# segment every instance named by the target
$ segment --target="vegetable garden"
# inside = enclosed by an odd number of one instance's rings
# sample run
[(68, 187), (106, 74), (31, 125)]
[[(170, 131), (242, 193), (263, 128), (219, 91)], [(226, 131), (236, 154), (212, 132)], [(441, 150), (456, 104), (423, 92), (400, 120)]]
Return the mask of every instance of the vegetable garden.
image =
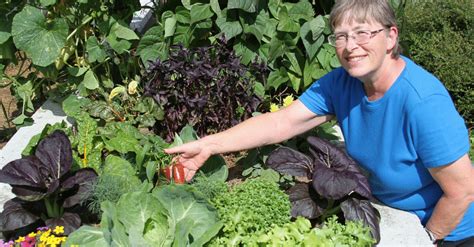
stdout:
[[(11, 87), (20, 103), (20, 113), (12, 122), (18, 127), (31, 124), (31, 113), (35, 111), (34, 103), (48, 99), (59, 103), (72, 124), (64, 122), (46, 126), (41, 133), (33, 137), (22, 153), (23, 158), (5, 164), (0, 171), (0, 182), (9, 184), (15, 197), (6, 202), (0, 216), (0, 230), (4, 239), (0, 246), (58, 245), (63, 246), (372, 246), (380, 240), (379, 224), (380, 215), (370, 202), (371, 194), (367, 180), (356, 164), (341, 148), (331, 122), (278, 145), (265, 146), (242, 153), (211, 156), (191, 182), (184, 182), (183, 167), (163, 150), (228, 128), (252, 116), (285, 107), (313, 82), (339, 65), (333, 48), (326, 42), (330, 31), (327, 17), (333, 1), (228, 0), (192, 1), (160, 1), (148, 7), (154, 18), (142, 33), (128, 27), (134, 13), (141, 8), (139, 1), (111, 0), (37, 0), (0, 2), (0, 14), (5, 21), (0, 22), (0, 67), (2, 71), (12, 64), (22, 68), (28, 65), (28, 74), (3, 75), (2, 83)], [(229, 167), (236, 164), (243, 171), (229, 177)], [(394, 1), (394, 6), (401, 9), (404, 1)], [(229, 156), (236, 161), (229, 165)]]

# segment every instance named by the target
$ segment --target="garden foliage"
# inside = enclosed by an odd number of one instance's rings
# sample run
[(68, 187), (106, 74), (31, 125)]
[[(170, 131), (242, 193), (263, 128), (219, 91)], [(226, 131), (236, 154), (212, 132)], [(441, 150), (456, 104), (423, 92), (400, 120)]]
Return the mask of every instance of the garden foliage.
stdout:
[(458, 110), (464, 118), (469, 128), (474, 127), (474, 57), (473, 53), (474, 47), (474, 6), (471, 0), (435, 0), (433, 1), (408, 1), (404, 9), (403, 15), (399, 17), (402, 27), (400, 38), (405, 50), (405, 54), (411, 57), (413, 60), (438, 77), (445, 85), (452, 97)]
[(0, 171), (0, 182), (7, 183), (12, 187), (12, 192), (17, 196), (6, 202), (3, 211), (0, 215), (0, 231), (8, 238), (15, 236), (25, 235), (39, 226), (47, 226), (51, 228), (58, 226), (64, 226), (64, 230), (67, 235), (85, 223), (80, 218), (88, 215), (86, 208), (81, 205), (91, 191), (91, 185), (98, 177), (93, 169), (87, 168), (72, 170), (72, 158), (71, 145), (67, 136), (61, 131), (56, 131), (46, 137), (39, 143), (34, 155), (12, 161), (4, 166)]
[(266, 162), (267, 166), (281, 173), (304, 178), (310, 181), (297, 183), (287, 191), (292, 205), (291, 213), (292, 217), (302, 216), (311, 219), (325, 218), (342, 210), (345, 221), (361, 221), (365, 225), (371, 228), (371, 233), (374, 239), (378, 242), (380, 238), (379, 226), (380, 216), (378, 212), (371, 204), (369, 200), (372, 197), (370, 188), (367, 178), (360, 172), (357, 164), (346, 153), (327, 141), (317, 137), (308, 137), (307, 141), (310, 146), (309, 150), (310, 154), (307, 155), (288, 147), (281, 147), (272, 152), (269, 156)]
[(256, 111), (261, 101), (255, 92), (256, 83), (261, 81), (265, 71), (264, 66), (253, 65), (248, 67), (241, 64), (240, 60), (231, 49), (226, 46), (225, 40), (218, 40), (213, 46), (188, 49), (182, 46), (172, 47), (168, 59), (163, 61), (159, 60), (150, 64), (146, 78), (145, 95), (152, 96), (155, 100), (167, 113), (162, 121), (156, 123), (155, 131), (168, 140), (172, 139), (174, 135), (187, 124), (191, 124), (199, 136), (203, 136), (213, 132), (225, 130), (250, 117), (252, 113)]
[(88, 246), (201, 246), (217, 233), (222, 226), (219, 222), (216, 209), (209, 204), (206, 199), (195, 193), (189, 185), (166, 185), (155, 188), (152, 193), (145, 191), (140, 191), (124, 194), (116, 204), (106, 202), (102, 204), (102, 219), (99, 227), (83, 226), (69, 236), (65, 246), (71, 246), (75, 245)]
[(290, 221), (290, 203), (287, 195), (281, 191), (276, 183), (266, 180), (257, 178), (244, 181), (242, 184), (238, 184), (230, 188), (230, 192), (217, 194), (213, 201), (213, 205), (217, 208), (220, 218), (224, 226), (219, 234), (210, 242), (210, 246), (237, 246), (241, 245), (245, 246), (254, 235), (269, 231), (272, 227), (282, 225)]
[(248, 65), (257, 59), (265, 62), (271, 70), (267, 81), (264, 85), (265, 89), (269, 94), (289, 88), (297, 92), (308, 87), (313, 82), (339, 65), (334, 48), (327, 44), (326, 38), (330, 33), (328, 22), (327, 11), (333, 3), (327, 0), (316, 3), (307, 0), (295, 1), (282, 1), (278, 0), (258, 1), (235, 0), (225, 1), (209, 0), (211, 1), (182, 1), (181, 5), (171, 1), (169, 5), (159, 11), (155, 12), (158, 23), (148, 30), (144, 35), (137, 50), (144, 62), (158, 58), (167, 59), (167, 48), (171, 45), (182, 44), (186, 47), (196, 47), (208, 44), (222, 35), (226, 37), (236, 54), (242, 58), (242, 63)]

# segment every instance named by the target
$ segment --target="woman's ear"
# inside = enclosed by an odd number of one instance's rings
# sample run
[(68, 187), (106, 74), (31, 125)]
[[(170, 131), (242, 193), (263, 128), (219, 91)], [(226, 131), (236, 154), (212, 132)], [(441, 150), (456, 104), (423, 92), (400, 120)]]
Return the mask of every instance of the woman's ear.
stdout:
[(390, 50), (394, 49), (398, 41), (398, 28), (394, 26), (393, 26), (389, 28), (389, 31), (387, 37), (387, 50), (388, 50), (392, 51)]

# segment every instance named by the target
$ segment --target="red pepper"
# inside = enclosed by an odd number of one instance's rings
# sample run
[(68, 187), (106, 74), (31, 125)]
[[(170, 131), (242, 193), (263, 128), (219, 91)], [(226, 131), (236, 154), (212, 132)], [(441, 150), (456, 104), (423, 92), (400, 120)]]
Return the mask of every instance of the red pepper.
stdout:
[(176, 163), (161, 169), (165, 176), (168, 182), (169, 181), (173, 180), (176, 184), (184, 184), (185, 182), (185, 178), (184, 167), (182, 164), (178, 163)]

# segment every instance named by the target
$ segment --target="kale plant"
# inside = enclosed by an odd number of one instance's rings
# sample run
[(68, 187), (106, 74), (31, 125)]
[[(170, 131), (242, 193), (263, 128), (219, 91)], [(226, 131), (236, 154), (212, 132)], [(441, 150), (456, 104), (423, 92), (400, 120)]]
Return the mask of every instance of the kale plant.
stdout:
[(192, 125), (200, 137), (201, 136), (226, 129), (250, 117), (257, 109), (262, 100), (254, 93), (257, 80), (262, 81), (266, 67), (261, 64), (253, 64), (248, 67), (241, 64), (240, 58), (235, 55), (233, 50), (227, 46), (225, 41), (221, 38), (212, 46), (188, 49), (180, 45), (171, 47), (169, 58), (164, 61), (158, 60), (151, 63), (146, 74), (145, 95), (150, 96), (165, 110), (164, 120), (156, 123), (155, 129), (158, 134), (170, 141), (174, 135), (187, 124)]
[(310, 155), (307, 155), (293, 149), (286, 147), (281, 147), (273, 151), (269, 156), (266, 162), (267, 166), (281, 173), (304, 178), (310, 182), (303, 182), (297, 183), (287, 191), (292, 205), (291, 213), (293, 217), (302, 216), (309, 219), (322, 221), (329, 216), (342, 212), (345, 221), (362, 221), (364, 225), (370, 227), (372, 236), (378, 242), (380, 239), (379, 224), (380, 216), (378, 212), (371, 204), (369, 199), (372, 198), (370, 187), (367, 179), (358, 168), (357, 163), (349, 157), (346, 153), (325, 140), (314, 136), (307, 137)]

